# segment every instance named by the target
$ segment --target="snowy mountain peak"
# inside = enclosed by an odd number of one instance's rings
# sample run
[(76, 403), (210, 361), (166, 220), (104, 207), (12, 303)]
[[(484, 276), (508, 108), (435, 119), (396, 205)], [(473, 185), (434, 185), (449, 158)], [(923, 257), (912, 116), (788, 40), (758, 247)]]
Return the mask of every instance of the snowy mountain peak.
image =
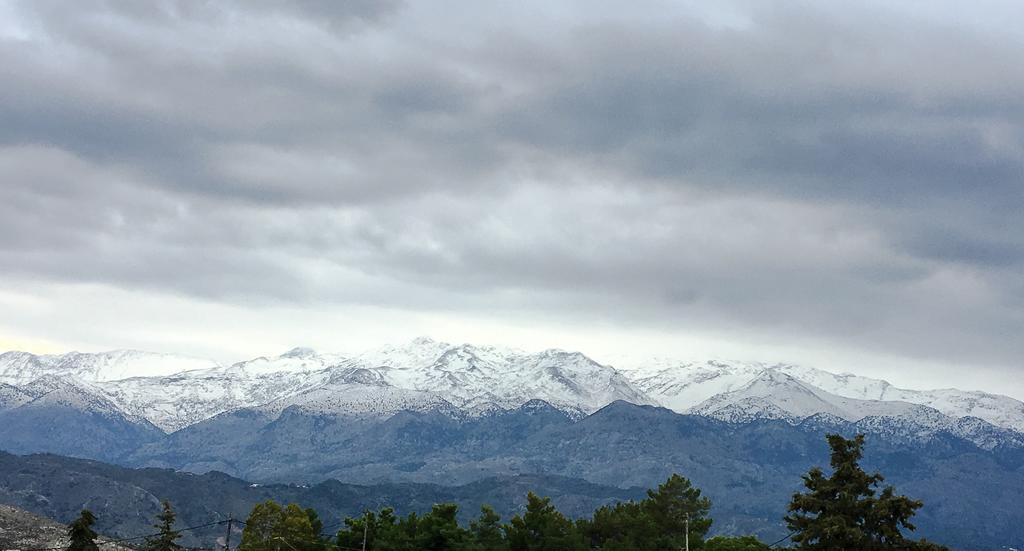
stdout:
[(314, 349), (307, 347), (296, 347), (281, 355), (282, 358), (290, 358), (309, 359), (318, 355)]
[(434, 339), (428, 336), (421, 336), (414, 338), (410, 343), (415, 346), (429, 346), (433, 345), (437, 343)]
[(150, 425), (146, 419), (126, 412), (106, 396), (103, 391), (93, 385), (70, 378), (53, 375), (45, 375), (20, 388), (31, 399), (18, 405), (19, 408), (38, 408), (61, 407), (98, 415), (112, 419), (123, 419), (136, 424)]
[(868, 417), (911, 417), (921, 420), (928, 419), (930, 424), (942, 414), (931, 408), (906, 402), (861, 400), (835, 395), (801, 381), (776, 369), (764, 369), (751, 381), (739, 389), (716, 395), (690, 409), (691, 413), (714, 417), (729, 421), (745, 421), (756, 418), (782, 419), (795, 422), (820, 414), (827, 414), (853, 423)]
[(213, 367), (218, 365), (215, 361), (186, 356), (129, 350), (115, 350), (99, 353), (88, 353), (72, 352), (60, 355), (37, 355), (25, 352), (8, 352), (0, 355), (0, 382), (18, 385), (23, 385), (44, 375), (58, 375), (76, 378), (83, 381), (97, 382), (118, 380), (134, 377), (151, 377), (168, 375), (182, 371)]
[[(169, 433), (224, 412), (307, 398), (300, 407), (387, 412), (397, 403), (415, 407), (452, 407), (473, 416), (514, 409), (538, 400), (577, 418), (617, 400), (728, 419), (775, 418), (796, 421), (819, 416), (869, 424), (873, 417), (907, 416), (930, 426), (946, 423), (947, 418), (975, 417), (996, 426), (1024, 432), (1024, 403), (1002, 395), (952, 390), (919, 391), (895, 388), (886, 381), (786, 364), (716, 360), (685, 362), (661, 359), (635, 362), (619, 370), (579, 352), (553, 348), (533, 353), (503, 347), (448, 343), (422, 336), (400, 345), (384, 346), (353, 355), (326, 354), (307, 348), (295, 348), (275, 357), (260, 357), (223, 367), (209, 360), (128, 350), (89, 354), (38, 355), (22, 352), (0, 353), (0, 386), (0, 409), (23, 405), (37, 396), (45, 380), (85, 386), (65, 389), (65, 396), (83, 392), (106, 400), (133, 418), (144, 418)], [(329, 396), (339, 392), (355, 392), (350, 398)], [(377, 392), (384, 402), (374, 402), (370, 395)]]

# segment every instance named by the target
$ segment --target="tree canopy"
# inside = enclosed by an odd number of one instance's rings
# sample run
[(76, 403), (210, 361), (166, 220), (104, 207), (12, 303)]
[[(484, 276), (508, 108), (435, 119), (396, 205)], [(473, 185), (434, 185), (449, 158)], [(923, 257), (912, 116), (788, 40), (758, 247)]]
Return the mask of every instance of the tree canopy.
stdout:
[(629, 501), (599, 508), (590, 520), (581, 520), (579, 524), (591, 547), (610, 550), (636, 550), (640, 551), (683, 548), (688, 538), (691, 549), (699, 548), (713, 521), (707, 517), (711, 504), (707, 498), (684, 477), (674, 474), (655, 490), (648, 490), (646, 499), (637, 502)]
[(271, 500), (255, 505), (246, 522), (238, 550), (245, 551), (279, 551), (292, 548), (301, 550), (306, 546), (319, 544), (320, 535), (314, 532), (310, 516), (307, 511), (295, 504), (283, 506)]

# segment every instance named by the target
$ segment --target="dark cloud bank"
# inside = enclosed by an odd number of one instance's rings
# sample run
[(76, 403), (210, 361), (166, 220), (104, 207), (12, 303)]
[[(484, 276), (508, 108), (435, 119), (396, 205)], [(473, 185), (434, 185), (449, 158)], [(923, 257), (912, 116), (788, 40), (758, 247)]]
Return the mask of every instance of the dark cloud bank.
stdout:
[(1024, 93), (1021, 36), (967, 23), (956, 12), (939, 18), (837, 3), (737, 3), (730, 19), (649, 5), (650, 15), (599, 13), (579, 3), (576, 13), (551, 13), (527, 4), (499, 17), (474, 19), (474, 6), (302, 1), (285, 10), (269, 2), (30, 2), (12, 5), (0, 38), (0, 278), (90, 282), (240, 303), (377, 304), (402, 308), (563, 316), (650, 327), (766, 333), (922, 358), (1006, 366), (1008, 376), (1024, 355)]

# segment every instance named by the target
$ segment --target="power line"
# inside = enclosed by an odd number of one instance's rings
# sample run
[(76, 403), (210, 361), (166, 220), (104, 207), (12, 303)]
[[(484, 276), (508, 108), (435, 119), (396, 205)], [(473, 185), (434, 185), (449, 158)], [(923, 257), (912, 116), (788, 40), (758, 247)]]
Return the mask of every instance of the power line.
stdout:
[(787, 535), (779, 540), (773, 543), (768, 546), (770, 548), (774, 547), (790, 538), (794, 535), (796, 534), (796, 532), (792, 532)]
[[(97, 546), (107, 545), (147, 538), (157, 537), (163, 533), (161, 532), (149, 534), (95, 542)], [(201, 528), (209, 527), (226, 523), (227, 521), (218, 521), (214, 522), (177, 529), (176, 532), (189, 531)], [(66, 549), (67, 546), (58, 546), (56, 547), (34, 548), (26, 548), (22, 551), (60, 551)]]

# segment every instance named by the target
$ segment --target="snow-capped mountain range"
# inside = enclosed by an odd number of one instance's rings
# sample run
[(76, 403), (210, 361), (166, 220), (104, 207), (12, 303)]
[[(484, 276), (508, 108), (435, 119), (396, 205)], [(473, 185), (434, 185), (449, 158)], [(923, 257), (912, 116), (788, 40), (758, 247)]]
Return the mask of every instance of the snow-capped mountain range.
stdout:
[(261, 357), (227, 366), (199, 358), (126, 350), (92, 354), (35, 355), (24, 352), (0, 353), (0, 411), (53, 402), (154, 425), (170, 433), (226, 412), (247, 408), (274, 415), (291, 408), (314, 414), (382, 416), (404, 410), (441, 412), (453, 416), (478, 416), (518, 407), (532, 400), (542, 400), (574, 417), (583, 417), (617, 400), (739, 422), (760, 418), (782, 419), (795, 423), (821, 415), (852, 422), (876, 418), (902, 419), (920, 427), (953, 427), (962, 432), (979, 424), (1024, 433), (1024, 402), (990, 393), (949, 389), (924, 391), (895, 388), (886, 381), (792, 365), (712, 361), (696, 363), (654, 359), (625, 364), (618, 368), (594, 360), (581, 353), (553, 349), (535, 353), (489, 346), (455, 345), (420, 337), (404, 345), (388, 346), (353, 355), (324, 354), (300, 347), (273, 358)]

